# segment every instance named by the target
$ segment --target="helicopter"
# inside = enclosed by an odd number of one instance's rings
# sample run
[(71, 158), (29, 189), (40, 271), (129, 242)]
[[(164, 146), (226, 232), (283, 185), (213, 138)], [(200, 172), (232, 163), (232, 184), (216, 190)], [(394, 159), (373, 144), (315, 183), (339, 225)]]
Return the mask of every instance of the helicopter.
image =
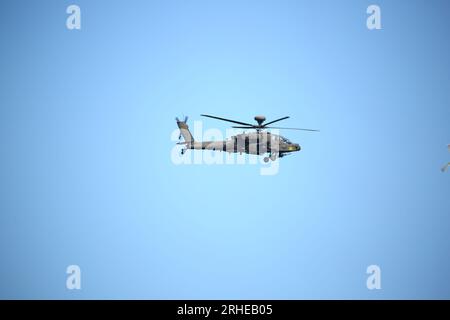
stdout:
[(181, 151), (182, 156), (188, 149), (201, 150), (223, 151), (231, 153), (242, 153), (258, 155), (266, 155), (263, 160), (266, 164), (270, 160), (274, 161), (285, 156), (301, 150), (300, 145), (292, 142), (288, 139), (280, 135), (265, 131), (267, 129), (299, 130), (305, 131), (318, 132), (319, 130), (312, 129), (292, 128), (277, 127), (269, 126), (275, 123), (289, 118), (289, 115), (266, 123), (266, 117), (261, 115), (255, 116), (254, 119), (257, 124), (252, 124), (210, 115), (201, 114), (201, 116), (228, 122), (239, 125), (231, 128), (246, 129), (252, 129), (257, 130), (254, 132), (237, 134), (226, 140), (220, 141), (207, 141), (199, 142), (195, 141), (191, 133), (187, 124), (188, 116), (182, 122), (177, 116), (175, 119), (180, 130), (179, 141), (183, 136), (184, 142), (177, 143), (185, 146)]
[[(443, 167), (441, 169), (442, 172), (445, 172), (450, 165), (450, 162), (448, 163)], [(448, 150), (450, 151), (450, 143), (448, 146)]]

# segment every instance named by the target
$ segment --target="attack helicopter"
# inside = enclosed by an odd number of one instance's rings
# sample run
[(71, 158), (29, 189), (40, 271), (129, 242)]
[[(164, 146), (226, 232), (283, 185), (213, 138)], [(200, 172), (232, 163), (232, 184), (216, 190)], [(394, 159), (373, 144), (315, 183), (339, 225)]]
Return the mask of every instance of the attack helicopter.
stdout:
[(188, 149), (197, 150), (205, 150), (222, 151), (232, 153), (243, 153), (257, 155), (269, 155), (264, 157), (264, 162), (274, 161), (285, 156), (301, 150), (300, 145), (292, 142), (283, 136), (266, 131), (267, 129), (299, 130), (304, 131), (317, 132), (320, 130), (311, 129), (278, 127), (270, 126), (275, 123), (289, 118), (289, 116), (284, 117), (265, 123), (267, 117), (260, 115), (254, 117), (256, 124), (247, 123), (210, 115), (201, 114), (201, 116), (228, 122), (239, 125), (231, 128), (246, 129), (251, 129), (256, 131), (246, 133), (246, 132), (238, 134), (226, 140), (220, 141), (205, 141), (199, 142), (195, 141), (191, 133), (187, 124), (188, 117), (185, 117), (183, 121), (178, 118), (175, 118), (180, 131), (179, 140), (183, 137), (185, 141), (177, 143), (185, 146), (181, 151), (182, 156)]

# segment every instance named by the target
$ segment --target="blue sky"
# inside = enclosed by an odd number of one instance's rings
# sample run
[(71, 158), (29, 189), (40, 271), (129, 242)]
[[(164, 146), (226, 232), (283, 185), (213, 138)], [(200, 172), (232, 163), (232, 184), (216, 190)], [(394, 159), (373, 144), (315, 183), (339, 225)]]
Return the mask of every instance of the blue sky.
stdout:
[[(2, 1), (0, 13), (0, 139), (2, 148), (0, 165), (0, 298), (81, 299), (103, 298), (172, 299), (343, 299), (450, 298), (450, 236), (450, 176), (438, 170), (450, 159), (446, 146), (450, 143), (450, 45), (448, 39), (450, 5), (445, 1), (376, 1), (381, 8), (382, 30), (368, 31), (366, 24), (368, 1), (66, 1)], [(302, 151), (281, 160), (278, 175), (262, 176), (257, 165), (174, 165), (170, 156), (175, 143), (169, 138), (176, 127), (174, 116), (190, 115), (190, 125), (204, 113), (233, 118), (246, 122), (259, 113), (271, 119), (289, 115), (283, 126), (319, 128), (321, 133), (282, 132), (302, 147)], [(82, 271), (82, 290), (66, 290), (66, 266), (78, 264)], [(382, 290), (366, 289), (366, 268), (374, 263), (382, 269)], [(66, 29), (66, 7), (75, 2), (81, 9), (81, 30)], [(225, 132), (229, 125), (206, 118), (202, 128), (217, 128)]]

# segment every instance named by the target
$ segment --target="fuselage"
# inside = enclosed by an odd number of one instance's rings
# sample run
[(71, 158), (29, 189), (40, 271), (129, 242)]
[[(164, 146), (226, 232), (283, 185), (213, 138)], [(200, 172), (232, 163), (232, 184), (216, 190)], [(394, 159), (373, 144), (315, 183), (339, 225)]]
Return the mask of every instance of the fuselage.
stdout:
[(281, 154), (299, 151), (301, 149), (299, 145), (291, 142), (287, 139), (279, 135), (273, 134), (269, 132), (261, 132), (244, 133), (233, 136), (229, 139), (221, 141), (209, 141), (197, 142), (193, 141), (187, 144), (187, 149), (189, 149), (223, 151), (233, 153), (243, 153), (259, 155), (267, 153), (274, 153)]

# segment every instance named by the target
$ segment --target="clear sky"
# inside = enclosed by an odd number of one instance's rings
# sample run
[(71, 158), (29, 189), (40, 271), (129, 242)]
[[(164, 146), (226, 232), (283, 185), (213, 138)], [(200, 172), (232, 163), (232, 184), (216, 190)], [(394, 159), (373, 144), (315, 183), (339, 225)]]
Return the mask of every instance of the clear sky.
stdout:
[[(450, 3), (446, 1), (293, 1), (279, 0), (149, 1), (10, 1), (0, 3), (0, 298), (275, 299), (334, 298), (450, 298), (450, 174), (439, 170), (450, 158), (447, 146), (450, 142)], [(320, 133), (285, 131), (281, 133), (302, 146), (302, 151), (280, 160), (278, 175), (261, 176), (259, 165), (175, 165), (171, 159), (176, 116), (189, 115), (191, 125), (203, 112), (247, 122), (260, 113), (271, 119), (289, 115), (283, 126), (318, 128)], [(381, 9), (382, 29), (369, 31), (366, 26), (366, 8), (375, 2)], [(82, 268), (81, 291), (66, 289), (66, 267), (75, 264)], [(366, 289), (366, 268), (373, 263), (381, 267), (381, 290)], [(81, 7), (81, 30), (66, 29), (66, 8), (74, 3)], [(204, 118), (203, 128), (228, 129), (228, 124)]]

